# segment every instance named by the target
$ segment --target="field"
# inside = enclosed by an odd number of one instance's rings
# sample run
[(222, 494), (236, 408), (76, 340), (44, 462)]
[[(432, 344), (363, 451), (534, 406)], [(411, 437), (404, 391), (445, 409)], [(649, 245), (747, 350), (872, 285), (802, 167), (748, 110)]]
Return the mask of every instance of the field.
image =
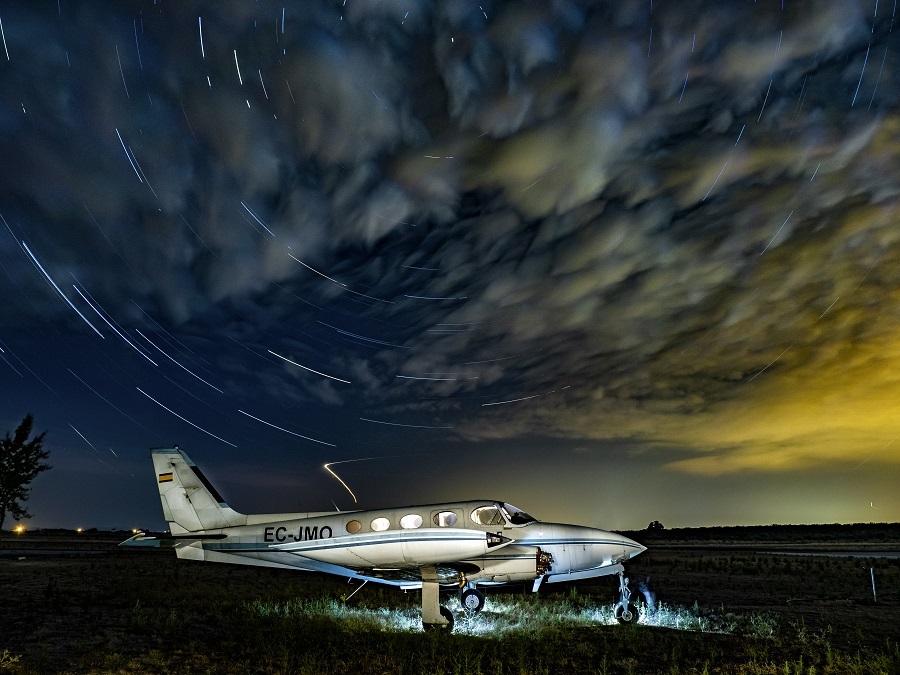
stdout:
[[(172, 551), (116, 549), (126, 533), (33, 533), (0, 535), (0, 672), (41, 673), (529, 673), (743, 673), (747, 674), (900, 673), (900, 525), (755, 527), (625, 533), (650, 547), (628, 566), (630, 578), (649, 579), (660, 601), (655, 612), (646, 611), (638, 626), (619, 626), (611, 616), (618, 582), (612, 577), (571, 586), (544, 588), (537, 597), (514, 587), (488, 595), (487, 610), (468, 619), (450, 599), (458, 620), (453, 635), (421, 633), (417, 596), (369, 584), (344, 601), (358, 587), (338, 578), (278, 570), (178, 561)], [(826, 555), (849, 552), (861, 557)], [(873, 599), (872, 574), (878, 598)]]

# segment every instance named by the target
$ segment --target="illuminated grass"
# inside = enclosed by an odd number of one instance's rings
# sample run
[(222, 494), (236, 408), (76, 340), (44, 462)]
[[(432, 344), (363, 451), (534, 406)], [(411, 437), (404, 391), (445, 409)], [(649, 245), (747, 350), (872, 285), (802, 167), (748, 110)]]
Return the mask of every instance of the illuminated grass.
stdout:
[[(510, 634), (536, 635), (552, 629), (583, 628), (601, 625), (617, 625), (613, 603), (597, 605), (589, 598), (572, 593), (564, 598), (552, 599), (513, 595), (490, 595), (483, 612), (469, 614), (461, 609), (455, 598), (446, 604), (455, 616), (454, 634), (477, 636), (498, 636)], [(279, 620), (325, 619), (340, 622), (349, 630), (376, 630), (394, 632), (420, 632), (422, 627), (419, 607), (371, 607), (361, 604), (345, 603), (335, 597), (278, 601), (253, 600), (245, 604), (245, 610), (254, 617)], [(772, 637), (777, 630), (777, 621), (774, 615), (766, 613), (742, 615), (725, 613), (701, 616), (696, 605), (690, 608), (660, 604), (652, 613), (644, 604), (639, 604), (641, 615), (638, 624), (682, 631)]]

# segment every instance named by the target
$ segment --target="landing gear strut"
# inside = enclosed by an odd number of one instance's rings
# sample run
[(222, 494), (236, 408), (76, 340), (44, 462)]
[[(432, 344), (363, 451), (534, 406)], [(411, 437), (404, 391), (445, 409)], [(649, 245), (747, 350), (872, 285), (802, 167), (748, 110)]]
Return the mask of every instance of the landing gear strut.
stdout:
[(423, 629), (427, 631), (436, 630), (452, 631), (454, 620), (453, 614), (445, 607), (441, 606), (439, 601), (440, 583), (434, 567), (424, 565), (421, 569), (422, 575), (422, 617)]
[(618, 603), (614, 607), (614, 614), (619, 623), (626, 624), (637, 623), (639, 616), (639, 611), (636, 605), (631, 602), (631, 591), (629, 587), (629, 580), (624, 576), (624, 572), (619, 571), (619, 587), (620, 595)]

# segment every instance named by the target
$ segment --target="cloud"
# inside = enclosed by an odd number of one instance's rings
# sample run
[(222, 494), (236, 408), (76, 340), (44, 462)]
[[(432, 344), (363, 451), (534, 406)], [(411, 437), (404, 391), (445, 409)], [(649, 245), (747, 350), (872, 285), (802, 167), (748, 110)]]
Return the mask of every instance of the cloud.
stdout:
[[(822, 0), (807, 8), (724, 2), (693, 13), (672, 5), (492, 2), (303, 4), (284, 8), (271, 4), (146, 6), (141, 12), (74, 3), (48, 19), (45, 8), (16, 7), (3, 15), (11, 58), (0, 66), (0, 138), (10, 160), (0, 168), (2, 262), (13, 300), (0, 315), (0, 332), (28, 325), (80, 326), (80, 320), (46, 283), (18, 244), (25, 240), (74, 303), (88, 310), (70, 289), (74, 277), (126, 331), (150, 317), (178, 335), (205, 335), (231, 391), (258, 391), (275, 400), (429, 421), (453, 418), (455, 432), (467, 440), (543, 436), (638, 441), (683, 453), (660, 460), (671, 470), (701, 473), (795, 470), (867, 456), (896, 463), (893, 325), (898, 210), (896, 41), (885, 9), (879, 17), (855, 3)], [(303, 374), (266, 356), (269, 348), (353, 383), (349, 388)]]

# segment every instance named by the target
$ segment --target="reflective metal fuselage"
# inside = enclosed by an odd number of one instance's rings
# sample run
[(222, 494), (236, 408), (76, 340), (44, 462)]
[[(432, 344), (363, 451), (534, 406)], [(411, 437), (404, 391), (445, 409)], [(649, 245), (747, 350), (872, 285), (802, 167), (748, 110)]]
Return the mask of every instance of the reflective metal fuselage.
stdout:
[(443, 583), (466, 581), (490, 584), (532, 580), (544, 575), (549, 582), (592, 577), (618, 572), (620, 563), (646, 550), (642, 545), (616, 533), (582, 526), (531, 521), (526, 524), (513, 524), (506, 516), (488, 524), (479, 523), (472, 515), (503, 503), (484, 500), (382, 510), (311, 514), (275, 514), (246, 516), (246, 524), (185, 535), (184, 542), (173, 541), (179, 558), (305, 569), (340, 574), (411, 587), (417, 584), (409, 569), (424, 565), (436, 565)]

